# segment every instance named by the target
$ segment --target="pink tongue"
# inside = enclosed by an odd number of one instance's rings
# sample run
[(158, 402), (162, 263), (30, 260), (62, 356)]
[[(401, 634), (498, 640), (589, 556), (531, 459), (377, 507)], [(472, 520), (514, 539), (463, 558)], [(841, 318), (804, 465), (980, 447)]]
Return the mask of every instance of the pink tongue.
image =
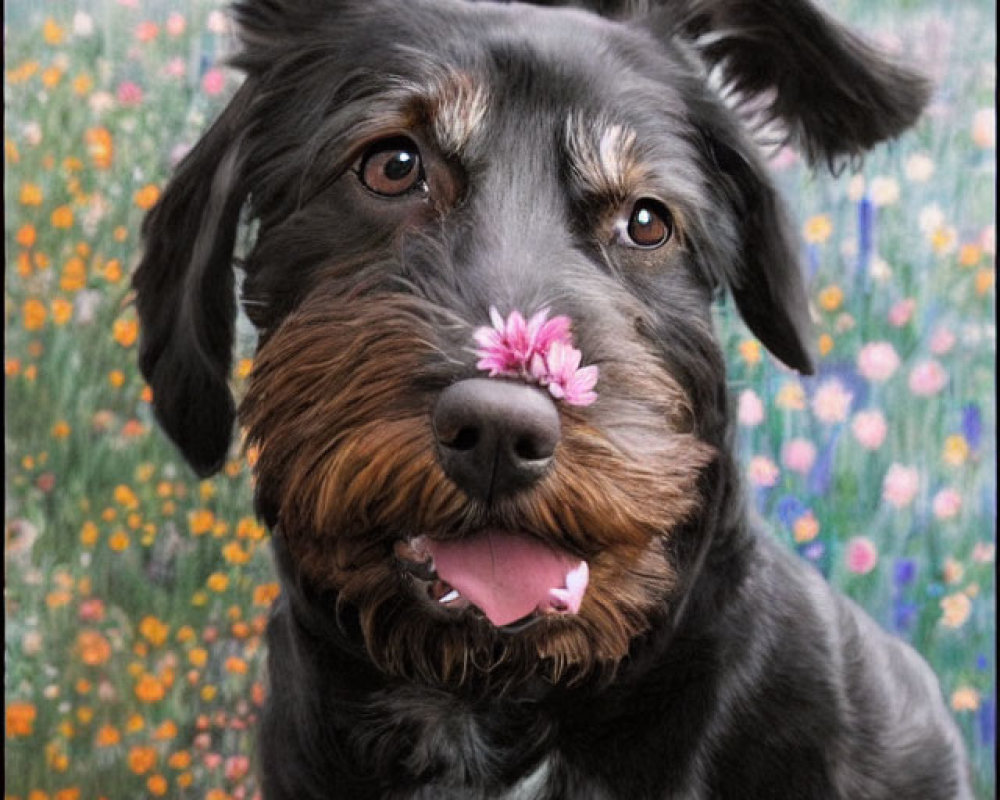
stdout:
[(470, 537), (451, 541), (426, 540), (426, 545), (432, 556), (439, 577), (482, 611), (494, 625), (501, 626), (517, 621), (537, 610), (546, 613), (577, 613), (588, 583), (588, 567), (586, 562), (555, 550), (525, 535), (487, 530)]

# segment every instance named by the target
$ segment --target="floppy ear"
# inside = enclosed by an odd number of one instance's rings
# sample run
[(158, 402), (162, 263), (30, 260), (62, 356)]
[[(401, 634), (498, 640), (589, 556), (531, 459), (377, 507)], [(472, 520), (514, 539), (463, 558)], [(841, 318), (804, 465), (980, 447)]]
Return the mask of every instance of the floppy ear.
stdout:
[(783, 124), (790, 142), (802, 150), (812, 165), (824, 158), (833, 171), (842, 158), (856, 158), (876, 144), (899, 135), (916, 121), (930, 97), (931, 85), (925, 77), (882, 53), (808, 0), (665, 0), (659, 25), (667, 24), (691, 40), (705, 61), (722, 72), (723, 88), (755, 106), (762, 104), (764, 115)]
[(704, 159), (707, 178), (706, 190), (712, 199), (713, 209), (725, 210), (734, 227), (725, 228), (718, 214), (703, 222), (699, 238), (710, 273), (730, 290), (744, 322), (768, 350), (788, 366), (804, 374), (812, 374), (814, 370), (810, 343), (813, 338), (806, 291), (798, 264), (799, 244), (781, 199), (753, 145), (725, 114), (718, 113), (713, 120), (700, 122), (698, 145)]
[(228, 384), (236, 310), (232, 261), (234, 243), (245, 191), (241, 185), (241, 145), (245, 116), (254, 87), (245, 82), (218, 120), (179, 165), (159, 201), (143, 222), (144, 254), (132, 278), (140, 324), (139, 367), (153, 391), (153, 405), (156, 418), (198, 474), (204, 477), (221, 468), (230, 442), (234, 417), (234, 404)]

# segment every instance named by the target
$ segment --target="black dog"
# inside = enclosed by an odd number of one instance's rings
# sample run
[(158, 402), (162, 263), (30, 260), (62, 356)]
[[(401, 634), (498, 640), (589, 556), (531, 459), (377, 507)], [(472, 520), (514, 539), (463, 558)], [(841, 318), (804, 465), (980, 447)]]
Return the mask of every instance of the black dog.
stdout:
[(882, 57), (805, 0), (593, 0), (576, 9), (455, 0), (241, 0), (236, 7), (246, 82), (178, 171), (145, 224), (146, 254), (134, 277), (142, 329), (141, 361), (161, 423), (200, 475), (215, 472), (227, 454), (235, 412), (228, 385), (236, 308), (232, 260), (242, 210), (258, 227), (243, 270), (242, 305), (260, 333), (255, 369), (239, 417), (259, 450), (256, 509), (270, 526), (283, 589), (269, 628), (269, 700), (260, 735), (260, 769), (266, 798), (949, 798), (970, 796), (962, 747), (928, 666), (750, 524), (734, 458), (722, 353), (713, 335), (710, 305), (728, 289), (747, 324), (776, 357), (804, 374), (810, 371), (807, 299), (796, 265), (796, 241), (742, 113), (777, 124), (808, 159), (835, 167), (910, 126), (927, 100), (928, 88), (917, 75)]

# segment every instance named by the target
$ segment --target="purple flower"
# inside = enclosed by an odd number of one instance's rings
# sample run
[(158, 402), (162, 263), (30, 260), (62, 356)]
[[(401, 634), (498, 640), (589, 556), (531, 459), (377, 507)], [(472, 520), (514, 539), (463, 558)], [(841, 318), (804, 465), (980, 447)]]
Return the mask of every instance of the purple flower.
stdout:
[(970, 448), (974, 449), (978, 448), (980, 442), (982, 431), (982, 418), (980, 408), (975, 404), (968, 404), (962, 408), (962, 432)]
[(912, 559), (906, 558), (896, 559), (894, 568), (893, 579), (897, 587), (906, 586), (913, 582), (916, 576), (917, 568), (916, 562)]

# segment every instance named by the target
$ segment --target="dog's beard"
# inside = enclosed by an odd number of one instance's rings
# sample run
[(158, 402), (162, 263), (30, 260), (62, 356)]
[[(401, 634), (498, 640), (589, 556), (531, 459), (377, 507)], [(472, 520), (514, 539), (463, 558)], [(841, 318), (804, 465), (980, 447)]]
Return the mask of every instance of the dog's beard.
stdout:
[[(534, 487), (488, 505), (468, 498), (444, 474), (437, 460), (429, 413), (436, 393), (468, 368), (460, 361), (471, 353), (448, 356), (439, 331), (456, 329), (455, 318), (410, 295), (384, 293), (349, 298), (312, 297), (262, 344), (240, 413), (251, 444), (260, 447), (255, 469), (260, 505), (276, 510), (277, 525), (302, 576), (357, 609), (369, 656), (387, 674), (439, 685), (483, 684), (506, 687), (536, 675), (550, 681), (577, 680), (615, 667), (628, 652), (630, 642), (667, 611), (679, 578), (671, 557), (671, 535), (697, 508), (697, 477), (714, 452), (690, 434), (677, 431), (677, 421), (690, 416), (679, 387), (643, 347), (622, 344), (616, 360), (602, 360), (602, 400), (591, 409), (560, 407), (562, 432), (552, 469)], [(439, 603), (440, 584), (420, 578), (398, 554), (417, 538), (454, 539), (484, 532), (501, 531), (527, 537), (587, 562), (591, 579), (578, 614), (540, 615), (514, 629), (495, 626), (474, 606), (455, 608)]]

